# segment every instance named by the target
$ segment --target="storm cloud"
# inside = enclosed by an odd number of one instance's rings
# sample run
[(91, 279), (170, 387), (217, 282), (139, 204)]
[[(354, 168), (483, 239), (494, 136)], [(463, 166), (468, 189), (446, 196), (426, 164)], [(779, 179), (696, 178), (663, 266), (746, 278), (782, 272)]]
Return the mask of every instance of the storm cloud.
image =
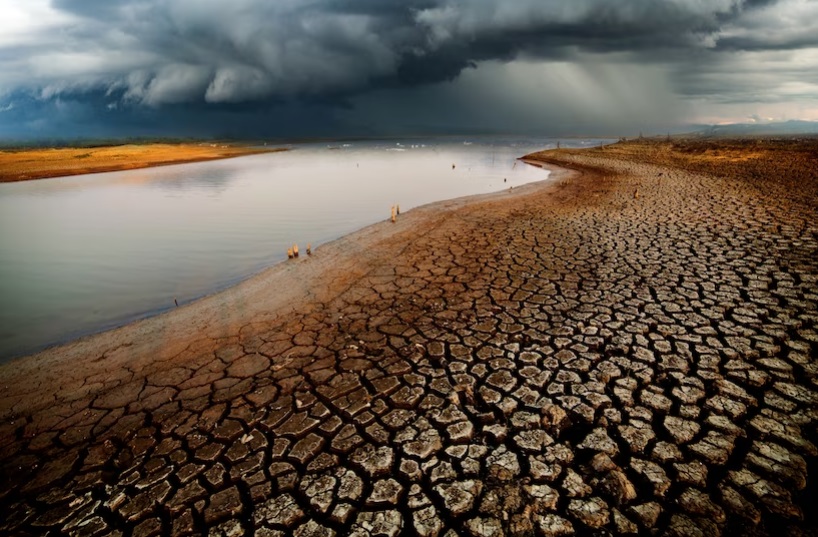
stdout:
[[(579, 117), (595, 99), (614, 109), (596, 106), (594, 115), (612, 128), (640, 115), (649, 123), (680, 123), (695, 105), (713, 115), (721, 104), (786, 104), (796, 97), (807, 108), (818, 87), (809, 70), (818, 62), (818, 5), (808, 0), (516, 0), (503, 2), (483, 0), (232, 0), (29, 0), (0, 8), (0, 109), (0, 121), (10, 131), (6, 114), (16, 109), (16, 120), (29, 123), (59, 102), (64, 109), (77, 108), (100, 121), (145, 123), (206, 113), (238, 124), (257, 113), (272, 120), (279, 115), (313, 117), (378, 130), (377, 117), (396, 107), (415, 110), (414, 121), (436, 108), (435, 102), (448, 101), (453, 127), (484, 107), (486, 101), (469, 106), (469, 93), (483, 95), (509, 114), (541, 98), (542, 114), (521, 114), (531, 125), (561, 122), (570, 130), (573, 118), (547, 110), (575, 109), (575, 125), (593, 124), (593, 117)], [(592, 88), (585, 92), (567, 91), (581, 79)]]

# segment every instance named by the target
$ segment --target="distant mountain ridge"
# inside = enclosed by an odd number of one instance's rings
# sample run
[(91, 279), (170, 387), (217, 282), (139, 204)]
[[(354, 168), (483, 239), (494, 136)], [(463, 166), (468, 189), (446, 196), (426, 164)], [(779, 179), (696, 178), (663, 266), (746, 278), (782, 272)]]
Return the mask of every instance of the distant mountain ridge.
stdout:
[(743, 123), (716, 125), (694, 125), (695, 133), (705, 136), (727, 136), (744, 135), (748, 136), (757, 135), (781, 135), (818, 134), (818, 121), (792, 120), (787, 121), (763, 123)]

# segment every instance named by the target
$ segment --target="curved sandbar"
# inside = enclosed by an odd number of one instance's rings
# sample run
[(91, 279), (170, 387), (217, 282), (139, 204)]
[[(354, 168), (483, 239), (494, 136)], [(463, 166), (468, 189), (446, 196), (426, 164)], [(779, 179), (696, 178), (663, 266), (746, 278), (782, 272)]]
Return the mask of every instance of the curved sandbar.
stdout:
[(315, 248), (312, 256), (302, 255), (297, 259), (279, 263), (229, 288), (164, 313), (136, 321), (115, 329), (86, 336), (0, 365), (0, 383), (10, 390), (0, 396), (0, 418), (19, 409), (51, 405), (34, 387), (47, 383), (57, 396), (80, 389), (87, 377), (109, 373), (116, 376), (118, 371), (128, 369), (142, 376), (178, 363), (177, 358), (185, 349), (211, 344), (215, 350), (225, 339), (238, 336), (243, 330), (286, 318), (290, 313), (332, 300), (377, 267), (387, 264), (410, 244), (455, 215), (457, 210), (483, 203), (501, 203), (506, 200), (536, 194), (548, 196), (567, 187), (565, 181), (576, 173), (551, 166), (548, 179), (495, 193), (474, 195), (431, 203), (402, 213), (395, 224), (383, 221)]
[(382, 223), (318, 249), (315, 256), (279, 266), (228, 291), (174, 312), (1, 366), (3, 427), (0, 431), (0, 533), (127, 531), (135, 535), (196, 533), (278, 535), (444, 534), (449, 528), (472, 535), (631, 533), (776, 535), (813, 532), (818, 404), (818, 294), (818, 173), (812, 165), (813, 147), (762, 148), (691, 141), (646, 141), (590, 150), (545, 152), (531, 157), (577, 171), (561, 171), (548, 182), (482, 198), (439, 203), (403, 214), (396, 224)]

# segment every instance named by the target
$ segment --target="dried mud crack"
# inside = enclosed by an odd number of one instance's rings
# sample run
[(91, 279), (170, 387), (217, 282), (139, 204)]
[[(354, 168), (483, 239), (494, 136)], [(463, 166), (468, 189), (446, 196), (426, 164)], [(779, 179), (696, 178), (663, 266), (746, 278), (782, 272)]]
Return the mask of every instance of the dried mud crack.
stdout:
[(10, 535), (66, 534), (75, 535), (464, 535), (815, 535), (818, 401), (818, 181), (814, 147), (798, 148), (782, 172), (776, 151), (747, 160), (705, 161), (694, 142), (641, 142), (594, 150), (545, 152), (530, 157), (577, 171), (527, 194), (474, 202), (438, 213), (422, 232), (396, 236), (395, 254), (373, 259), (355, 275), (339, 275), (294, 310), (244, 321), (222, 337), (191, 339), (162, 360), (141, 356), (131, 368), (104, 366), (111, 355), (136, 351), (126, 345), (87, 358), (95, 366), (64, 377), (33, 371), (25, 380), (12, 376), (13, 363), (0, 370), (0, 413), (0, 533)]

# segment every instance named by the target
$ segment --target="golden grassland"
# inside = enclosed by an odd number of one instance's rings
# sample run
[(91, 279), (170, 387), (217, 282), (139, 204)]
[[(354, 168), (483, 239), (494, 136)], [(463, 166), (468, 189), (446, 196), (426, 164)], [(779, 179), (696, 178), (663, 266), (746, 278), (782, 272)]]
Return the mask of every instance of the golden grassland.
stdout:
[(283, 150), (281, 149), (262, 149), (233, 145), (202, 143), (154, 143), (147, 144), (81, 148), (48, 148), (0, 150), (0, 182), (10, 182), (73, 175), (133, 169), (172, 164), (185, 163), (227, 158)]

